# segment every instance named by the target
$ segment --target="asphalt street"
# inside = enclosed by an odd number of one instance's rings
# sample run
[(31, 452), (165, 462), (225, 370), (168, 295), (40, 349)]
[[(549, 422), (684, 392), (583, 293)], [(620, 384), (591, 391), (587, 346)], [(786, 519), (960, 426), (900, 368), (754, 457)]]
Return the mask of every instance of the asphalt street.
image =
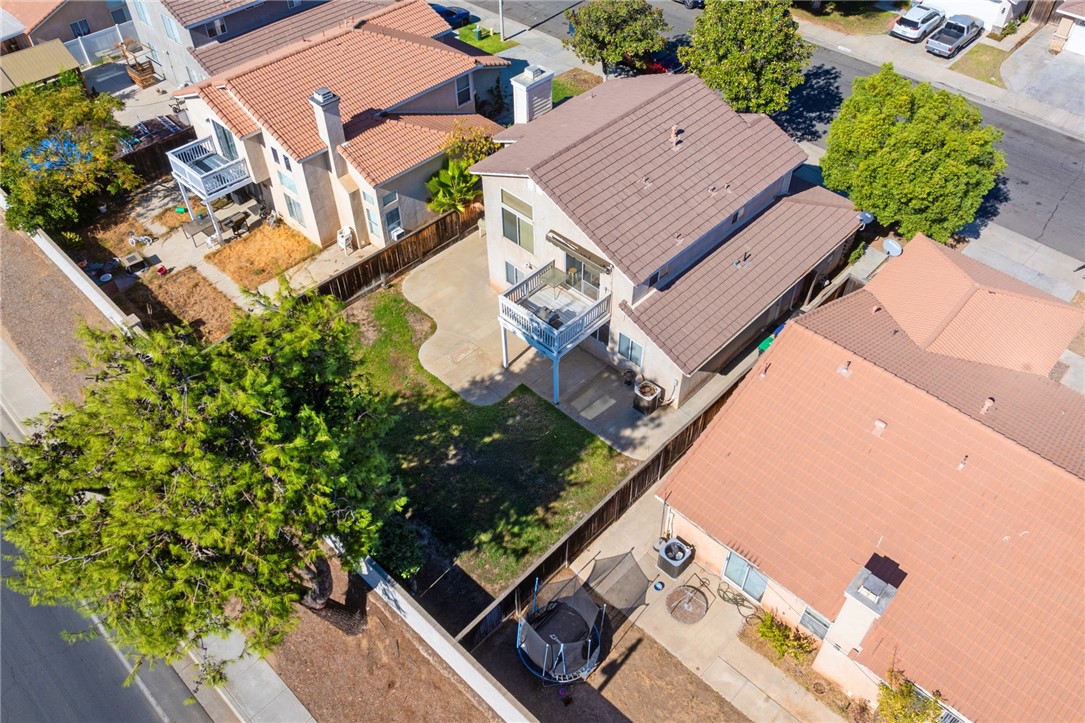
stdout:
[[(995, 223), (1085, 262), (1085, 242), (1082, 237), (1085, 203), (1085, 179), (1082, 172), (1085, 161), (1085, 142), (993, 108), (978, 104), (986, 122), (1003, 130), (1004, 136), (1001, 147), (1006, 156), (1008, 167), (998, 186), (992, 190), (978, 214), (977, 221), (964, 231), (966, 235), (974, 234), (988, 223)], [(797, 140), (806, 140), (824, 146), (829, 124), (843, 101), (850, 94), (853, 78), (878, 72), (876, 66), (857, 60), (848, 54), (817, 48), (807, 74), (807, 83), (794, 91), (791, 110), (775, 119)], [(507, 17), (560, 39), (567, 37), (568, 27), (563, 12), (582, 3), (569, 0), (506, 0), (504, 7)], [(671, 26), (670, 37), (678, 37), (689, 32), (698, 13), (670, 0), (653, 0), (652, 4), (663, 9), (665, 18)], [(475, 4), (496, 13), (498, 5), (497, 0), (474, 0)]]

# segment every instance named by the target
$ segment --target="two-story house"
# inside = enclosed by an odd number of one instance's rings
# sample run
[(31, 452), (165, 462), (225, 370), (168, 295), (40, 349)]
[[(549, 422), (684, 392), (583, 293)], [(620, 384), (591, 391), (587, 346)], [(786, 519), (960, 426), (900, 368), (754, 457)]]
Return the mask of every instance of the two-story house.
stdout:
[(293, 44), (175, 93), (186, 100), (189, 117), (200, 138), (169, 153), (174, 174), (183, 195), (193, 194), (207, 202), (226, 194), (245, 190), (275, 209), (280, 218), (323, 247), (334, 243), (340, 231), (347, 228), (358, 242), (382, 246), (436, 217), (426, 206), (430, 196), (424, 184), (446, 160), (442, 145), (457, 124), (497, 131), (500, 127), (475, 113), (475, 93), (493, 86), (506, 60), (481, 53), (461, 51), (425, 34), (439, 17), (424, 1), (410, 0), (356, 27), (348, 25)]
[(69, 41), (127, 22), (130, 18), (125, 0), (81, 0), (77, 2), (70, 0), (16, 0), (2, 4), (3, 29), (0, 54), (15, 51), (52, 40)]
[(807, 159), (805, 153), (765, 115), (736, 113), (696, 76), (657, 75), (610, 81), (527, 123), (517, 124), (494, 137), (506, 146), (471, 168), (483, 178), (490, 283), (502, 293), (498, 318), (503, 334), (514, 333), (554, 362), (556, 381), (559, 359), (577, 345), (619, 366), (632, 368), (660, 386), (668, 400), (680, 404), (795, 308), (804, 305), (838, 265), (860, 224), (850, 201), (821, 188), (799, 189), (791, 174)]

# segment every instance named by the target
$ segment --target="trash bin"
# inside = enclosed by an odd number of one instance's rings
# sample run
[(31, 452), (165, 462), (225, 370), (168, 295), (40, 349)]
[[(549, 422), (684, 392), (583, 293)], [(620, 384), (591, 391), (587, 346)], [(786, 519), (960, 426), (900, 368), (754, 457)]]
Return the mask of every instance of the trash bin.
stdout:
[(482, 27), (476, 24), (473, 29), (474, 39), (478, 41), (482, 39)]
[(694, 555), (694, 548), (678, 538), (671, 538), (660, 548), (657, 564), (658, 568), (672, 578), (678, 578), (688, 567), (692, 563)]
[(649, 381), (641, 381), (634, 386), (634, 408), (643, 414), (649, 415), (659, 408), (661, 403), (662, 389), (657, 385)]

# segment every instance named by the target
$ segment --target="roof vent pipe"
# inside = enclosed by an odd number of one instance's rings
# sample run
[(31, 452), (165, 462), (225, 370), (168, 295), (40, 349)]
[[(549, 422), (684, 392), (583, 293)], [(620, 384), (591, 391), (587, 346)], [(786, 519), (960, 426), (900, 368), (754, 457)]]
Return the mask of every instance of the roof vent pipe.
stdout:
[(983, 415), (987, 414), (993, 407), (995, 403), (995, 399), (992, 397), (988, 397), (985, 401), (981, 409), (980, 413)]

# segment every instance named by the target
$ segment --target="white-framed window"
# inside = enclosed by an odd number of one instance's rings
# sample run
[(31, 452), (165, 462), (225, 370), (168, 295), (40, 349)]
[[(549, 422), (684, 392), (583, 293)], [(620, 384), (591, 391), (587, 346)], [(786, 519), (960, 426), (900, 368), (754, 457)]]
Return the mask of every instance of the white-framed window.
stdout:
[(374, 195), (362, 189), (362, 197), (365, 202), (375, 206), (376, 204), (376, 199)]
[(280, 183), (284, 188), (296, 194), (298, 193), (297, 186), (294, 180), (290, 177), (286, 175), (281, 171), (277, 171), (277, 176)]
[(724, 568), (724, 576), (755, 600), (760, 601), (767, 587), (767, 579), (746, 560), (735, 552), (729, 550), (729, 555)]
[(150, 22), (147, 10), (142, 0), (129, 0), (132, 2), (136, 12), (137, 18), (144, 24), (149, 26)]
[(163, 13), (160, 16), (165, 33), (170, 40), (180, 43), (180, 37), (178, 27), (172, 17)]
[(152, 60), (157, 63), (161, 62), (158, 50), (149, 40), (146, 44), (150, 52), (150, 56)]
[(471, 84), (469, 74), (456, 79), (456, 93), (457, 105), (461, 106), (471, 102)]
[(831, 623), (824, 617), (808, 606), (807, 606), (799, 622), (804, 627), (819, 639), (824, 639), (827, 633)]
[(296, 221), (303, 224), (303, 212), (299, 202), (288, 195), (284, 195), (288, 215)]
[(111, 10), (110, 11), (112, 21), (117, 25), (125, 23), (131, 20), (131, 17), (126, 6), (122, 6)]
[(505, 274), (507, 283), (514, 285), (519, 283), (523, 280), (524, 276), (523, 272), (509, 262), (505, 262)]
[(368, 208), (365, 208), (365, 215), (368, 228), (370, 235), (376, 238), (381, 238), (381, 228), (379, 223), (372, 210)]
[(190, 67), (186, 66), (185, 68), (189, 83), (194, 83), (198, 82), (199, 78), (196, 72)]
[(385, 193), (382, 197), (381, 202), (381, 206), (387, 206), (398, 202), (398, 192), (394, 191)]
[(88, 21), (86, 19), (82, 19), (69, 24), (74, 37), (80, 37), (90, 34), (90, 29)]
[(213, 38), (226, 34), (227, 28), (224, 18), (220, 18), (210, 22), (205, 25), (205, 30), (208, 37)]
[(531, 206), (503, 189), (501, 193), (502, 217), (502, 230), (505, 238), (533, 253), (534, 249), (533, 236), (532, 210)]
[(397, 207), (386, 212), (385, 217), (386, 225), (390, 233), (395, 230), (402, 228), (400, 209)]
[(220, 151), (223, 156), (230, 160), (238, 160), (238, 155), (234, 137), (227, 129), (215, 121), (210, 119), (210, 122)]
[(643, 361), (643, 354), (644, 350), (642, 345), (632, 340), (623, 333), (619, 333), (618, 346), (618, 354), (637, 366), (641, 366)]

